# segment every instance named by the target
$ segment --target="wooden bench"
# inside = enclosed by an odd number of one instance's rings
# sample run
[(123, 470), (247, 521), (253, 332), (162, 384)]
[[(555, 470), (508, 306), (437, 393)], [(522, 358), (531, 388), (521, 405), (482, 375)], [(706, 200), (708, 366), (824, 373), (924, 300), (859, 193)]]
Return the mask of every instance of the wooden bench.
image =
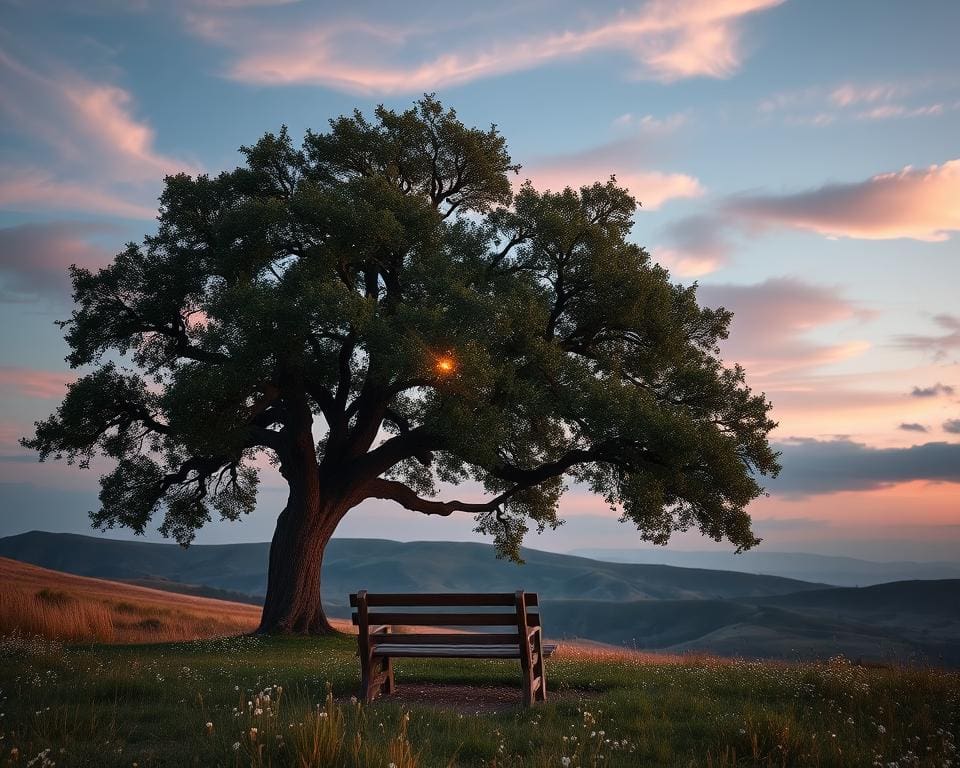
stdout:
[[(520, 591), (514, 593), (448, 594), (373, 594), (363, 590), (350, 595), (350, 605), (356, 609), (352, 616), (353, 624), (358, 627), (358, 643), (361, 672), (360, 698), (368, 704), (381, 694), (390, 694), (396, 690), (392, 664), (392, 658), (488, 658), (519, 659), (523, 677), (523, 702), (527, 706), (546, 699), (544, 657), (551, 655), (556, 646), (543, 644), (537, 594)], [(484, 631), (398, 633), (393, 629), (400, 627), (488, 628)], [(435, 612), (414, 611), (422, 608), (440, 608)], [(463, 609), (483, 607), (488, 610), (468, 612)]]

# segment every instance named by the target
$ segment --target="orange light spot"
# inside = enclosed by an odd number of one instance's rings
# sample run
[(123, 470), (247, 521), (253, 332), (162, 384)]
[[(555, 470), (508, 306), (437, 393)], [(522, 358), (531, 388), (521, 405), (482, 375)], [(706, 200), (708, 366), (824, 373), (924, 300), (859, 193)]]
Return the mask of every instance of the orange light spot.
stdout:
[(436, 363), (436, 368), (439, 373), (444, 374), (448, 374), (453, 372), (455, 368), (455, 363), (453, 359), (447, 355), (438, 359)]

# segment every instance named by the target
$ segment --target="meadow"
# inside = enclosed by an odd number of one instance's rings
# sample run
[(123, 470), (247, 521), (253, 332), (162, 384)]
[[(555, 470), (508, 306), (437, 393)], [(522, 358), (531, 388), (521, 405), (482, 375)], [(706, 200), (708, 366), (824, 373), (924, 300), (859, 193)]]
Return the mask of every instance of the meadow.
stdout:
[[(0, 643), (0, 765), (59, 766), (361, 766), (365, 767), (506, 766), (827, 766), (938, 767), (955, 765), (960, 709), (960, 676), (930, 669), (860, 667), (842, 659), (820, 664), (784, 664), (599, 652), (563, 646), (548, 664), (550, 700), (532, 709), (519, 708), (518, 672), (509, 662), (404, 661), (396, 665), (401, 700), (381, 700), (366, 708), (350, 700), (359, 677), (353, 638), (345, 635), (316, 639), (245, 636), (188, 642), (141, 645), (70, 645), (9, 634)], [(456, 706), (431, 702), (431, 693), (453, 684), (462, 697)], [(498, 707), (475, 714), (490, 692), (508, 694)], [(462, 686), (477, 686), (472, 697)]]
[[(548, 665), (549, 700), (531, 709), (520, 708), (519, 674), (514, 661), (403, 660), (395, 664), (399, 694), (364, 707), (354, 701), (359, 672), (353, 637), (285, 638), (240, 634), (255, 626), (255, 607), (165, 593), (0, 561), (0, 766), (106, 766), (262, 766), (380, 768), (484, 767), (489, 768), (696, 766), (939, 768), (957, 765), (956, 744), (960, 728), (960, 673), (918, 667), (860, 666), (838, 657), (826, 663), (781, 663), (733, 660), (708, 656), (652, 654), (563, 642)], [(179, 639), (190, 632), (203, 639)]]

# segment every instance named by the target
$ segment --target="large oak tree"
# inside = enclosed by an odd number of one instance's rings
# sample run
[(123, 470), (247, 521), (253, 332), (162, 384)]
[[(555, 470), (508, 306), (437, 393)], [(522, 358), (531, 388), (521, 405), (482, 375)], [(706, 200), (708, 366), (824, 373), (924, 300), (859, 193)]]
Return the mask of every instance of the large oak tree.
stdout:
[[(716, 345), (728, 334), (729, 311), (698, 307), (694, 287), (679, 286), (628, 237), (637, 203), (614, 179), (575, 190), (539, 192), (527, 184), (513, 194), (509, 176), (516, 172), (499, 131), (468, 128), (430, 96), (401, 114), (380, 107), (371, 121), (359, 113), (331, 121), (327, 133), (308, 133), (298, 149), (284, 129), (242, 149), (246, 165), (214, 177), (178, 175), (166, 178), (156, 233), (122, 251), (102, 270), (71, 269), (76, 309), (63, 324), (73, 366), (94, 366), (71, 386), (61, 406), (23, 442), (40, 453), (85, 465), (101, 453), (116, 463), (101, 479), (100, 510), (90, 514), (98, 527), (126, 526), (139, 533), (162, 511), (161, 532), (185, 545), (214, 514), (234, 521), (255, 508), (258, 454), (267, 454), (290, 488), (273, 537), (261, 631), (329, 632), (320, 597), (322, 553), (342, 517), (366, 498), (386, 499), (425, 515), (471, 514), (503, 555), (516, 558), (527, 527), (556, 527), (558, 501), (570, 481), (601, 495), (645, 539), (663, 544), (674, 531), (692, 528), (744, 550), (756, 544), (746, 506), (763, 492), (760, 477), (778, 472), (777, 456), (768, 445), (770, 403), (747, 387), (740, 367), (724, 367)], [(471, 501), (441, 500), (436, 489), (466, 481)]]

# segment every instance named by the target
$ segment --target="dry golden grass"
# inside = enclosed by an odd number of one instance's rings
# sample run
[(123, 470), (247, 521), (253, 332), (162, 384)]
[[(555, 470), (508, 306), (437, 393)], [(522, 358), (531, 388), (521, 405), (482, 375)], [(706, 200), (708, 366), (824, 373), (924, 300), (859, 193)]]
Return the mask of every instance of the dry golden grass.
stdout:
[(259, 622), (260, 609), (255, 606), (172, 593), (98, 579), (82, 577), (46, 569), (0, 557), (0, 635), (15, 632), (71, 642), (131, 643), (188, 640), (241, 634), (254, 630)]

